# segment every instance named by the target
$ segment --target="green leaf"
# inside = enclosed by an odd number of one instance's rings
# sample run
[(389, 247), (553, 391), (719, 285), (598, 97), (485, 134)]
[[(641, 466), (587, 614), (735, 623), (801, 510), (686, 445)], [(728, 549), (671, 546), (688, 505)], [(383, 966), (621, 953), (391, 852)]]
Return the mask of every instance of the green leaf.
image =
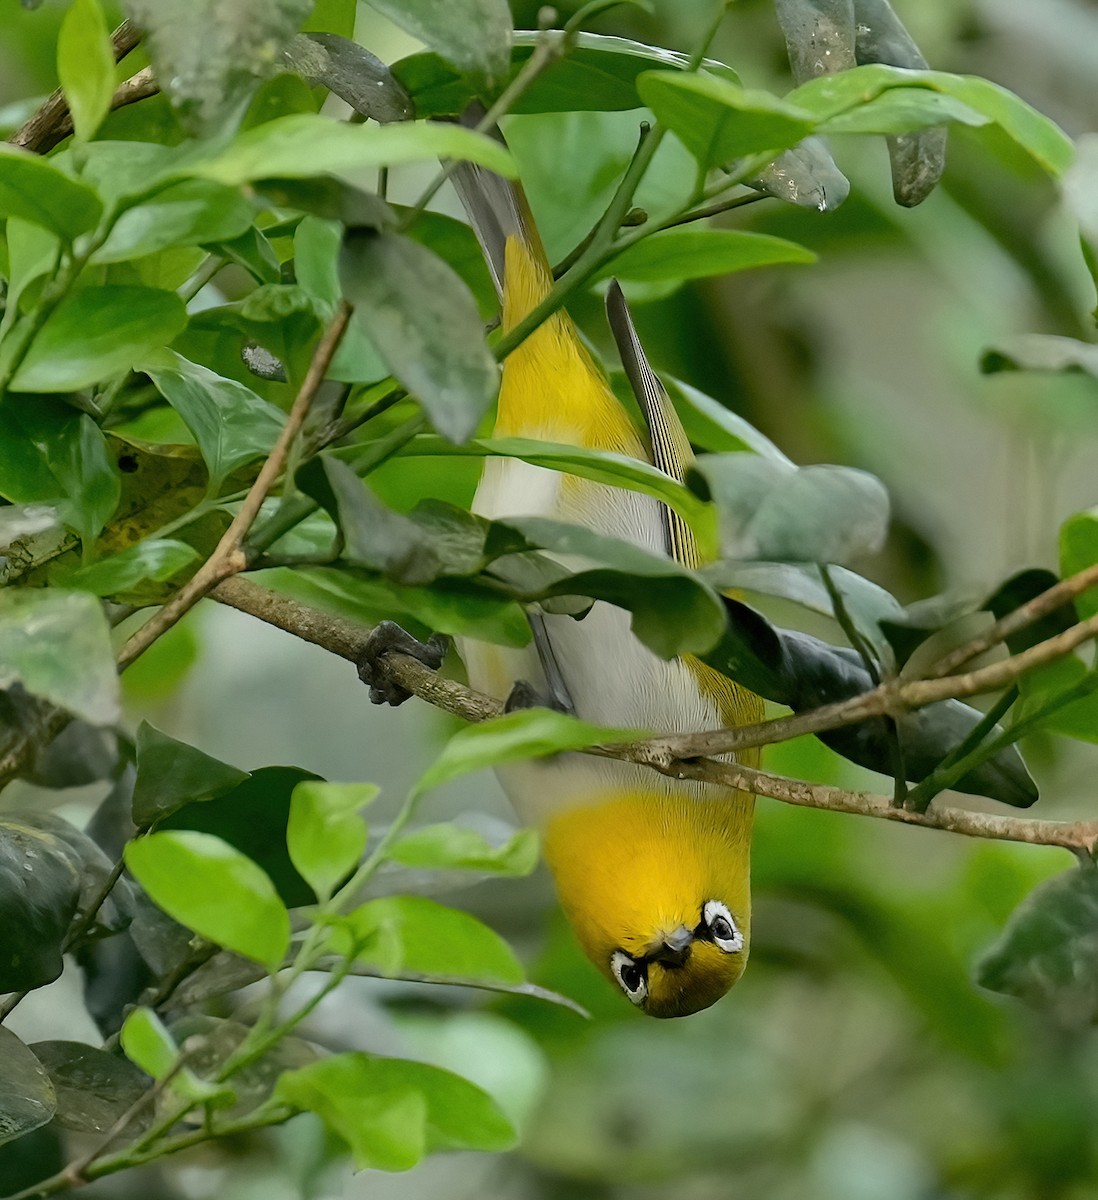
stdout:
[(462, 442), (473, 433), (498, 391), (499, 369), (487, 345), (477, 305), (465, 283), (440, 258), (415, 242), (398, 234), (357, 231), (346, 235), (339, 269), (345, 296), (355, 305), (355, 319), (363, 322), (379, 354), (391, 372), (421, 404), (439, 432), (453, 442)]
[[(1062, 577), (1066, 579), (1098, 563), (1098, 507), (1072, 515), (1061, 526), (1059, 537), (1060, 568)], [(1086, 619), (1098, 613), (1098, 590), (1092, 588), (1078, 595), (1075, 601), (1075, 607), (1081, 619)]]
[(194, 134), (213, 131), (238, 113), (258, 84), (272, 73), (283, 45), (296, 33), (312, 8), (311, 0), (127, 0), (126, 12), (143, 31), (157, 79), (169, 82), (166, 91), (182, 124)]
[(463, 73), (481, 74), (491, 80), (501, 78), (510, 64), (512, 20), (507, 0), (368, 0), (370, 6), (390, 19)]
[(67, 242), (94, 228), (102, 217), (103, 205), (93, 189), (67, 175), (47, 159), (5, 143), (0, 143), (0, 217), (15, 217), (52, 231)]
[(373, 1167), (392, 1171), (411, 1169), (426, 1153), (456, 1149), (503, 1150), (514, 1145), (515, 1131), (490, 1097), (479, 1088), (456, 1075), (425, 1064), (352, 1052), (330, 1058), (282, 1076), (276, 1088), (275, 1098), (294, 1107), (314, 1112), (349, 1145), (357, 1168)]
[(8, 258), (5, 306), (0, 322), (0, 343), (20, 312), (20, 303), (24, 293), (35, 280), (52, 273), (59, 259), (60, 239), (49, 229), (16, 216), (7, 218), (6, 231), (6, 242)]
[(148, 835), (126, 844), (125, 857), (127, 867), (162, 911), (200, 935), (273, 971), (280, 967), (290, 944), (290, 917), (269, 876), (257, 864), (219, 838), (190, 830), (175, 830)]
[(287, 845), (287, 832), (293, 791), (299, 784), (316, 780), (316, 774), (297, 767), (268, 766), (256, 769), (234, 787), (211, 799), (183, 806), (160, 822), (157, 829), (190, 830), (214, 836), (235, 848), (259, 865), (273, 883), (284, 904), (293, 907), (315, 903), (316, 895), (294, 866)]
[(1091, 1026), (1098, 1015), (1098, 869), (1087, 863), (1056, 876), (1033, 892), (1013, 913), (999, 941), (984, 954), (976, 966), (976, 981), (984, 988), (1015, 997), (1057, 1019), (1061, 1024), (1081, 1029)]
[(142, 1006), (136, 1008), (127, 1015), (120, 1032), (120, 1044), (128, 1059), (146, 1074), (157, 1080), (162, 1079), (172, 1071), (179, 1057), (179, 1050), (173, 1038), (156, 1013), (150, 1008)]
[(417, 796), (463, 775), (515, 761), (544, 757), (569, 750), (580, 750), (594, 745), (619, 743), (643, 736), (643, 731), (632, 731), (596, 726), (550, 709), (534, 708), (520, 710), (461, 729), (447, 743), (440, 754), (411, 790)]
[(821, 134), (874, 134), (895, 135), (933, 127), (951, 121), (972, 126), (988, 125), (991, 118), (950, 95), (918, 88), (896, 88), (884, 92), (869, 102), (841, 113), (821, 123), (816, 130)]
[(716, 522), (713, 508), (696, 497), (689, 489), (648, 463), (613, 452), (519, 437), (474, 439), (458, 447), (429, 436), (418, 436), (405, 451), (403, 455), (490, 455), (516, 458), (533, 465), (563, 472), (596, 482), (640, 492), (659, 500), (681, 516), (696, 535), (704, 558), (716, 550)]
[(386, 126), (349, 124), (313, 114), (292, 114), (241, 133), (225, 147), (208, 158), (198, 157), (174, 170), (176, 174), (197, 176), (236, 186), (262, 179), (297, 179), (330, 174), (353, 183), (362, 179), (363, 173), (381, 167), (446, 157), (474, 162), (511, 178), (516, 171), (508, 151), (497, 141), (455, 125), (419, 122), (403, 122)]
[(508, 984), (520, 984), (526, 975), (510, 947), (500, 936), (472, 915), (419, 896), (389, 896), (367, 902), (333, 924), (332, 934), (334, 950), (361, 963), (376, 965), (383, 975), (459, 976), (472, 980), (492, 980)]
[(367, 842), (367, 826), (358, 811), (375, 800), (381, 789), (371, 784), (338, 784), (307, 780), (297, 785), (292, 794), (287, 833), (288, 851), (294, 866), (324, 903), (328, 900), (339, 883), (357, 866)]
[(408, 868), (439, 870), (468, 870), (510, 877), (525, 877), (535, 869), (538, 856), (538, 837), (533, 830), (521, 830), (501, 845), (493, 844), (478, 831), (451, 823), (426, 826), (405, 836), (393, 845), (388, 854), (390, 860)]
[(0, 689), (19, 683), (31, 694), (97, 726), (115, 725), (120, 719), (119, 687), (108, 625), (99, 602), (88, 593), (55, 589), (0, 589)]
[(523, 608), (515, 600), (471, 582), (442, 580), (425, 587), (405, 587), (365, 572), (324, 568), (266, 570), (257, 578), (281, 593), (351, 619), (370, 623), (389, 618), (405, 624), (418, 624), (423, 632), (433, 631), (458, 636), (468, 636), (506, 646), (525, 646), (530, 640), (529, 626)]
[(700, 457), (687, 476), (693, 490), (716, 502), (722, 518), (722, 554), (731, 559), (840, 563), (879, 550), (885, 541), (889, 517), (888, 495), (881, 483), (868, 473), (846, 467), (814, 466), (797, 469), (754, 455), (732, 454)]
[(591, 529), (540, 518), (513, 518), (495, 523), (488, 547), (491, 553), (493, 537), (510, 538), (517, 531), (531, 545), (553, 552), (537, 561), (501, 558), (490, 570), (512, 593), (528, 601), (560, 597), (586, 597), (605, 600), (632, 613), (632, 632), (660, 657), (669, 658), (682, 653), (705, 653), (718, 641), (725, 627), (724, 607), (716, 593), (702, 580), (668, 556), (651, 553), (631, 543), (597, 533)]
[(65, 99), (72, 117), (76, 139), (88, 142), (95, 134), (109, 110), (115, 86), (115, 58), (106, 22), (99, 0), (73, 0), (62, 22), (58, 37), (58, 74)]
[(186, 324), (186, 310), (180, 298), (173, 293), (149, 287), (108, 285), (81, 289), (67, 296), (47, 319), (15, 375), (12, 389), (28, 392), (60, 392), (78, 390), (127, 371), (153, 351), (169, 343)]
[(75, 914), (80, 893), (79, 873), (66, 849), (42, 832), (14, 818), (0, 818), (0, 917), (5, 933), (0, 946), (0, 990), (6, 993), (32, 989), (51, 983), (61, 975), (63, 967), (62, 946)]
[(1010, 338), (999, 345), (987, 349), (981, 354), (980, 368), (983, 373), (990, 374), (1011, 370), (1054, 372), (1076, 372), (1098, 377), (1098, 345), (1063, 336), (1039, 334), (1020, 334)]
[(156, 729), (146, 721), (142, 721), (136, 736), (137, 768), (133, 797), (132, 815), (135, 824), (142, 829), (170, 815), (186, 804), (206, 802), (223, 795), (250, 778), (249, 774), (209, 756), (196, 748), (172, 738)]
[(64, 1128), (84, 1133), (107, 1133), (122, 1115), (147, 1091), (147, 1076), (121, 1056), (75, 1041), (56, 1040), (34, 1043), (31, 1049), (50, 1076), (56, 1095), (56, 1121)]
[(640, 96), (659, 120), (673, 130), (704, 168), (721, 166), (741, 157), (790, 149), (812, 132), (817, 122), (813, 114), (791, 101), (783, 101), (767, 92), (745, 89), (728, 80), (707, 74), (691, 74), (651, 70), (637, 79)]
[[(691, 65), (689, 55), (625, 38), (587, 32), (576, 34), (568, 53), (544, 69), (516, 101), (510, 111), (525, 114), (631, 110), (644, 106), (637, 90), (637, 76), (655, 66), (685, 70)], [(419, 117), (458, 116), (480, 91), (477, 82), (447, 64), (434, 52), (412, 54), (393, 65), (393, 72), (412, 96)], [(540, 33), (528, 30), (514, 32), (510, 73), (504, 85), (510, 82), (534, 52)], [(708, 58), (702, 65), (705, 70), (738, 83), (738, 75), (729, 67)]]
[(89, 547), (118, 507), (121, 489), (120, 475), (101, 431), (90, 417), (53, 398), (9, 395), (0, 404), (0, 495), (16, 503), (44, 502), (56, 505), (61, 519)]
[(48, 1074), (31, 1050), (14, 1033), (0, 1027), (0, 1059), (5, 1064), (0, 1079), (0, 1146), (46, 1124), (53, 1116), (56, 1109), (56, 1096)]
[(206, 180), (183, 180), (166, 188), (148, 202), (125, 209), (114, 224), (106, 241), (91, 258), (93, 263), (115, 263), (155, 253), (169, 247), (202, 245), (240, 238), (250, 229), (254, 213), (252, 204), (238, 189)]
[(1061, 703), (1039, 720), (1039, 729), (1088, 742), (1098, 742), (1098, 677), (1075, 655), (1068, 656), (1026, 674), (1019, 680), (1020, 702), (1016, 717), (1021, 720), (1031, 717), (1039, 710), (1070, 693), (1083, 692), (1076, 699)]
[(727, 274), (747, 269), (783, 263), (812, 263), (818, 257), (811, 251), (793, 242), (763, 234), (734, 230), (685, 228), (668, 230), (644, 239), (628, 248), (607, 263), (599, 277), (613, 276), (627, 281), (685, 280)]
[(126, 592), (147, 581), (164, 582), (173, 578), (199, 557), (198, 552), (191, 546), (177, 540), (149, 538), (116, 555), (78, 570), (64, 577), (64, 585), (85, 590), (102, 597), (115, 596)]
[(809, 112), (820, 122), (829, 122), (840, 115), (871, 104), (886, 91), (896, 88), (925, 88), (950, 96), (996, 124), (1052, 176), (1059, 177), (1073, 161), (1074, 149), (1070, 139), (1051, 121), (1006, 89), (985, 79), (939, 72), (906, 69), (877, 64), (869, 64), (836, 74), (823, 75), (798, 87), (786, 98), (787, 102)]
[(283, 413), (243, 384), (226, 378), (173, 352), (165, 350), (154, 357), (147, 358), (139, 365), (184, 421), (197, 442), (210, 473), (210, 490), (213, 494), (236, 468), (269, 453), (285, 421)]

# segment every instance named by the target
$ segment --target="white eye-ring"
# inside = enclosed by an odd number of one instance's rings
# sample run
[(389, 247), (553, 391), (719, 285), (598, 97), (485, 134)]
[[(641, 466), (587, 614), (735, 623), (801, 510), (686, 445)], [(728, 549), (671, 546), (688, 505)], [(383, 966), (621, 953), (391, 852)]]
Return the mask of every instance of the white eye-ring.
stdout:
[(742, 951), (744, 943), (743, 936), (727, 906), (718, 900), (710, 900), (704, 904), (702, 912), (703, 920), (715, 945), (725, 953), (736, 953)]
[(648, 993), (647, 967), (643, 961), (637, 961), (621, 950), (615, 950), (611, 956), (610, 964), (613, 975), (631, 1002), (639, 1006), (646, 1000)]

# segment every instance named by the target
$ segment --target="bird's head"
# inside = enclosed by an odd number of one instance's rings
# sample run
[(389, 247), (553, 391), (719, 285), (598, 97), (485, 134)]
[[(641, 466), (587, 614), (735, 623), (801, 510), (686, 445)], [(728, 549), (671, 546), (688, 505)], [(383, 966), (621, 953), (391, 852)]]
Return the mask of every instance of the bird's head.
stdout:
[(627, 999), (648, 1015), (664, 1017), (688, 1016), (715, 1003), (741, 977), (747, 961), (749, 934), (749, 858), (750, 814), (734, 798), (712, 801), (691, 797), (625, 797), (562, 813), (546, 826), (544, 853), (555, 877), (561, 902), (585, 954)]

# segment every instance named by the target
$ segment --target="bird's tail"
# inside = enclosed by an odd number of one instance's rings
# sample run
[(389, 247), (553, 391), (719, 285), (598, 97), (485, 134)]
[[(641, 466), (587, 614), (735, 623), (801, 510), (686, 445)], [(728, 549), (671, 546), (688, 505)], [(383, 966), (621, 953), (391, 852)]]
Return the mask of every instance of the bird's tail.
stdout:
[[(473, 163), (463, 162), (454, 167), (452, 182), (480, 244), (503, 307), (502, 322), (505, 331), (513, 327), (548, 294), (553, 282), (552, 271), (525, 194), (520, 184)], [(474, 105), (462, 117), (462, 124), (475, 127), (483, 116), (483, 109)], [(502, 141), (502, 136), (497, 130), (493, 134)]]

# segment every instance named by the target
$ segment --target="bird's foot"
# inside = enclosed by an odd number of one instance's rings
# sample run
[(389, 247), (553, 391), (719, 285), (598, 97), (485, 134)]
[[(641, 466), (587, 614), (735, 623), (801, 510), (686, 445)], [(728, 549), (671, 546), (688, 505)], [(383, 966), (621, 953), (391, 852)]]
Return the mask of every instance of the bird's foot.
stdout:
[(381, 621), (373, 631), (356, 663), (359, 677), (369, 688), (371, 703), (398, 706), (408, 699), (411, 693), (391, 677), (386, 660), (387, 655), (393, 652), (409, 655), (435, 671), (442, 666), (450, 641), (445, 635), (434, 634), (425, 642), (419, 641), (393, 621)]

